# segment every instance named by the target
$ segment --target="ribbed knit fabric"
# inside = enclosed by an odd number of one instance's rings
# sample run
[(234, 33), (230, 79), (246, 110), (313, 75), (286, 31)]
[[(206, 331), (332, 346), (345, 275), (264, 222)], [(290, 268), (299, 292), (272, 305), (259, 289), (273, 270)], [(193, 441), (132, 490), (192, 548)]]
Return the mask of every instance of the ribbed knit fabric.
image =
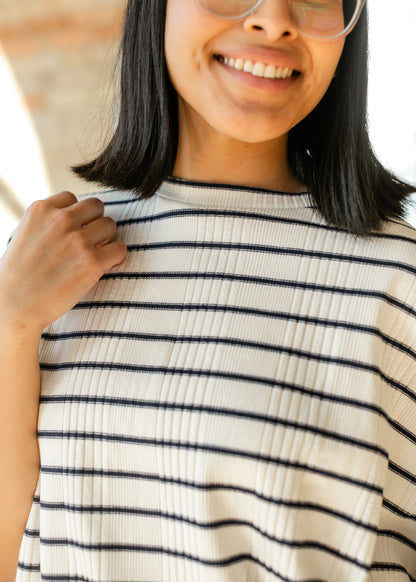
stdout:
[(107, 273), (76, 307), (45, 331), (41, 348), (42, 385), (39, 422), (41, 472), (21, 548), (17, 581), (160, 582), (410, 582), (416, 575), (416, 231), (401, 221), (387, 222), (382, 233), (363, 240), (326, 225), (311, 207), (308, 196), (190, 182), (167, 180), (153, 199), (139, 200), (127, 192), (100, 193), (108, 214), (118, 221), (118, 237), (126, 242), (129, 252), (123, 264)]

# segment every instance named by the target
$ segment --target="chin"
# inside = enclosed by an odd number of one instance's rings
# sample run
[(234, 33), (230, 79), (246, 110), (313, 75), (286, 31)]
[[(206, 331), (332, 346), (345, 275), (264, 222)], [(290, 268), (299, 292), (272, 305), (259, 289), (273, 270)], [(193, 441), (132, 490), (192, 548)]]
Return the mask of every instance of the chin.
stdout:
[(254, 126), (249, 127), (227, 128), (223, 126), (219, 132), (225, 137), (227, 137), (235, 141), (243, 142), (249, 144), (260, 144), (277, 140), (284, 138), (288, 135), (289, 129), (285, 129), (273, 131), (270, 130), (270, 126), (266, 131), (261, 131), (258, 126)]
[(256, 114), (247, 114), (239, 115), (232, 119), (228, 116), (224, 115), (222, 119), (216, 118), (209, 123), (212, 129), (222, 135), (234, 140), (253, 144), (257, 144), (274, 141), (287, 136), (290, 130), (298, 122), (295, 120), (289, 124), (286, 119), (283, 123), (277, 123), (276, 115), (260, 116), (257, 111)]

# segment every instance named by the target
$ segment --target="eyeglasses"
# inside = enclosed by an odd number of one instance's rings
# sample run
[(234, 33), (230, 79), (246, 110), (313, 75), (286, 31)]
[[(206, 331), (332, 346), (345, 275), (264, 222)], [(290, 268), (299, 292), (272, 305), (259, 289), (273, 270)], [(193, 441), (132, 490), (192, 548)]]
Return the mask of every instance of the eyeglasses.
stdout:
[[(285, 0), (288, 2), (290, 14), (293, 22), (304, 35), (325, 39), (332, 39), (344, 36), (351, 32), (358, 20), (366, 0)], [(243, 19), (258, 8), (263, 0), (198, 0), (201, 6), (211, 13), (220, 17), (232, 20)]]

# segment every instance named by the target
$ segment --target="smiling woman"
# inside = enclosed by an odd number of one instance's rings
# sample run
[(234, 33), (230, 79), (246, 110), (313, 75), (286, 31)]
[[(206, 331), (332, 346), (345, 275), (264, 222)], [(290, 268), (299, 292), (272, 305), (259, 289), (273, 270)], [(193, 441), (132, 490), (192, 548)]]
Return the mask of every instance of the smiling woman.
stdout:
[[(267, 142), (259, 143), (249, 182), (253, 186), (264, 184), (269, 172), (287, 173), (287, 162), (298, 183), (304, 184), (325, 219), (356, 234), (366, 234), (380, 227), (380, 221), (390, 216), (403, 216), (403, 200), (413, 188), (402, 183), (384, 169), (373, 155), (367, 132), (367, 13), (360, 18), (364, 3), (353, 0), (347, 0), (349, 7), (354, 2), (354, 9), (348, 8), (348, 13), (355, 15), (348, 25), (357, 27), (351, 33), (334, 39), (323, 37), (313, 39), (301, 32), (290, 17), (289, 31), (283, 30), (278, 43), (267, 41), (268, 28), (276, 26), (276, 15), (282, 14), (286, 20), (291, 16), (291, 4), (271, 2), (273, 21), (253, 23), (253, 17), (262, 19), (262, 3), (244, 19), (231, 21), (223, 16), (215, 16), (218, 26), (232, 26), (231, 35), (241, 28), (246, 36), (247, 49), (277, 53), (292, 60), (287, 67), (296, 66), (293, 61), (298, 51), (303, 51), (303, 60), (312, 59), (307, 42), (315, 46), (315, 54), (327, 59), (333, 49), (332, 44), (346, 43), (334, 77), (321, 101), (308, 116), (296, 125), (295, 119), (284, 121), (286, 127), (295, 124), (287, 136), (287, 151), (275, 157), (266, 172), (255, 161), (263, 162)], [(171, 175), (178, 156), (177, 146), (182, 133), (178, 131), (178, 111), (177, 94), (167, 73), (165, 56), (165, 4), (152, 7), (140, 2), (128, 4), (123, 39), (123, 72), (121, 77), (120, 116), (115, 134), (105, 150), (96, 160), (75, 169), (85, 179), (124, 189), (133, 189), (141, 196), (151, 196), (167, 176)], [(185, 0), (177, 6), (185, 21), (200, 14), (212, 24), (214, 17), (193, 1)], [(246, 166), (243, 161), (237, 166), (233, 155), (229, 155), (226, 172), (230, 182), (241, 184), (240, 170)], [(224, 159), (219, 142), (212, 157), (205, 155), (199, 180), (214, 180), (204, 174), (205, 163)], [(236, 87), (224, 86), (219, 96), (234, 91), (240, 104), (243, 100), (249, 114), (248, 88), (242, 94)], [(248, 143), (256, 139), (257, 123), (251, 123), (240, 144), (246, 153)], [(290, 108), (291, 113), (302, 112), (306, 98), (311, 98), (316, 89), (306, 85), (307, 93)], [(144, 22), (153, 8), (158, 16), (152, 28), (142, 29), (137, 23)], [(238, 104), (231, 120), (237, 128), (247, 122), (240, 117)], [(308, 79), (318, 79), (323, 69), (316, 70), (311, 60)], [(190, 29), (182, 29), (195, 49), (198, 40)], [(256, 103), (263, 104), (267, 92), (259, 91), (258, 100), (251, 98), (255, 113)], [(201, 93), (198, 87), (186, 87), (186, 93)], [(200, 157), (189, 151), (189, 159), (195, 164)], [(152, 47), (152, 52), (147, 54), (140, 49), (145, 44)], [(177, 77), (183, 62), (176, 62)], [(136, 70), (149, 72), (138, 78)], [(216, 133), (219, 140), (224, 138), (222, 131)], [(277, 126), (272, 111), (272, 126)], [(306, 82), (303, 76), (296, 85)], [(218, 66), (210, 69), (213, 76)], [(373, 191), (376, 182), (378, 195)], [(166, 58), (176, 60), (174, 54)], [(223, 75), (217, 81), (225, 82)], [(233, 177), (228, 173), (234, 168)]]
[[(221, 182), (225, 174), (235, 184), (243, 184), (283, 191), (305, 191), (304, 185), (297, 180), (289, 166), (287, 155), (288, 132), (311, 112), (323, 97), (333, 78), (344, 44), (343, 37), (329, 42), (304, 37), (299, 43), (300, 33), (293, 20), (287, 2), (263, 3), (236, 26), (235, 21), (222, 18), (203, 9), (193, 0), (171, 0), (167, 5), (166, 28), (166, 61), (170, 80), (178, 95), (179, 145), (173, 175), (193, 180), (206, 179)], [(260, 68), (266, 66), (293, 71), (294, 75), (270, 79), (259, 74)], [(242, 70), (228, 65), (225, 60), (232, 59), (245, 63)], [(231, 164), (234, 159), (239, 159), (242, 165)], [(197, 150), (203, 155), (189, 155)], [(182, 42), (185, 34), (188, 42)]]
[(389, 173), (374, 156), (368, 138), (366, 121), (367, 49), (367, 10), (361, 0), (232, 2), (228, 0), (128, 0), (123, 32), (119, 116), (113, 135), (98, 158), (76, 168), (77, 174), (113, 189), (79, 201), (68, 191), (31, 206), (0, 264), (1, 368), (0, 407), (0, 470), (10, 478), (1, 481), (0, 544), (7, 549), (0, 557), (2, 579), (29, 582), (44, 580), (250, 582), (413, 582), (416, 575), (416, 350), (416, 233), (401, 217), (410, 186)]

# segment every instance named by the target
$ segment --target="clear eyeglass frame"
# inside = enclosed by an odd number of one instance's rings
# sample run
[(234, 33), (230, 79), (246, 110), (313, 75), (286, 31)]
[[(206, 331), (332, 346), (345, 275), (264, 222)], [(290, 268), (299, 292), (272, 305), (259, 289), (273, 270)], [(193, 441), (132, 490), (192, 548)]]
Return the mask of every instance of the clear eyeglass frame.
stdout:
[[(354, 28), (358, 21), (365, 4), (366, 0), (356, 0), (356, 5), (350, 21), (343, 31), (334, 35), (323, 35), (315, 34), (302, 30), (302, 28), (295, 23), (298, 27), (301, 33), (306, 36), (323, 40), (331, 40), (348, 35)], [(198, 0), (198, 2), (205, 10), (214, 15), (223, 19), (236, 21), (244, 19), (258, 8), (262, 4), (263, 0), (257, 0), (251, 8), (240, 15), (234, 16), (225, 15), (211, 10), (206, 6), (204, 4), (204, 0)]]

